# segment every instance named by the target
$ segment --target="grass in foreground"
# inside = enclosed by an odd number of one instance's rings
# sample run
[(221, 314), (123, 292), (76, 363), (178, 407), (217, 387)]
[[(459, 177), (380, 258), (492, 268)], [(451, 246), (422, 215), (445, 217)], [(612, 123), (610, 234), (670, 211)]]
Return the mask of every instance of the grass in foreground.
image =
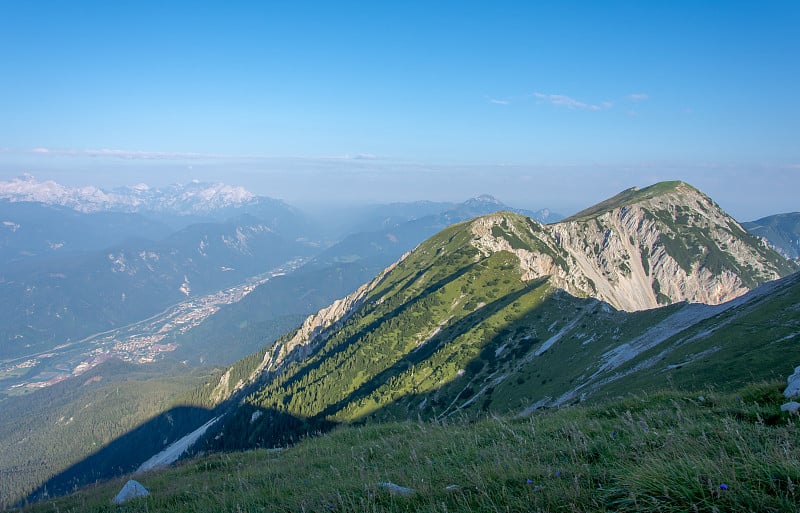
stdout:
[[(178, 467), (135, 477), (153, 493), (151, 497), (115, 507), (109, 503), (126, 479), (96, 485), (67, 497), (49, 500), (25, 509), (31, 512), (159, 512), (206, 511), (227, 512), (314, 511), (327, 512), (474, 511), (723, 512), (727, 511), (800, 512), (800, 431), (797, 417), (780, 413), (782, 383), (751, 385), (733, 394), (665, 392), (623, 399), (600, 406), (581, 406), (540, 413), (525, 419), (497, 418), (439, 424), (412, 422), (345, 427), (281, 451), (261, 450), (243, 453), (214, 455), (190, 461)], [(380, 485), (384, 481), (415, 489), (413, 496), (393, 495)]]

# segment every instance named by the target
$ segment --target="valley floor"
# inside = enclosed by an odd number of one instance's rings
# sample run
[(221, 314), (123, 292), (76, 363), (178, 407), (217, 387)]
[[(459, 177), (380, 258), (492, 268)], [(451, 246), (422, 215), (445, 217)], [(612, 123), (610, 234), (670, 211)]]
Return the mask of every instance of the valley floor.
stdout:
[(342, 427), (327, 435), (307, 439), (290, 448), (210, 455), (187, 462), (175, 468), (134, 476), (153, 494), (118, 508), (110, 502), (126, 479), (119, 479), (89, 487), (67, 497), (48, 500), (23, 510), (29, 512), (145, 511), (150, 512), (199, 511), (237, 512), (276, 511), (594, 511), (598, 512), (729, 511), (800, 512), (800, 424), (798, 417), (780, 412), (782, 382), (751, 385), (732, 393), (669, 391), (614, 400), (603, 405), (570, 407), (539, 412), (525, 418), (490, 417), (476, 422), (453, 420), (443, 423), (411, 422)]

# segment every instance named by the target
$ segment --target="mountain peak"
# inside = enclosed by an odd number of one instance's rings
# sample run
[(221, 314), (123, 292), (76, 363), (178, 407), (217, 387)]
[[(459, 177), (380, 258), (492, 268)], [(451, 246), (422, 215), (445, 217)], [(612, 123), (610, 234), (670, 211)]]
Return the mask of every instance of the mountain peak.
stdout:
[(497, 206), (502, 206), (503, 204), (500, 200), (489, 194), (482, 194), (476, 197), (471, 198), (464, 202), (464, 205), (471, 206), (475, 206), (479, 205), (484, 206), (488, 205)]
[(528, 281), (548, 277), (555, 286), (579, 297), (591, 297), (607, 302), (619, 310), (639, 311), (681, 301), (718, 304), (739, 296), (760, 283), (775, 279), (797, 269), (743, 230), (741, 226), (708, 197), (690, 185), (678, 181), (661, 183), (641, 189), (629, 189), (564, 221), (543, 226), (517, 215), (504, 212), (481, 217), (469, 224), (469, 243), (485, 258), (502, 251), (517, 255), (523, 280)]
[(564, 220), (567, 221), (585, 220), (598, 216), (615, 209), (649, 201), (667, 195), (690, 196), (706, 196), (694, 187), (682, 181), (663, 181), (641, 189), (637, 187), (632, 187), (623, 191), (612, 197), (573, 215)]

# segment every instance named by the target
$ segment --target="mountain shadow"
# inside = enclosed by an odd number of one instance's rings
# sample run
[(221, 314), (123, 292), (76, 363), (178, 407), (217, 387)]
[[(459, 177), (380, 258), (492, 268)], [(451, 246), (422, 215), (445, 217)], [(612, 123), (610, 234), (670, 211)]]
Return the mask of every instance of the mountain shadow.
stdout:
[[(443, 329), (424, 344), (420, 345), (417, 349), (401, 357), (393, 364), (380, 372), (343, 398), (322, 410), (317, 416), (321, 418), (333, 415), (343, 408), (352, 403), (368, 396), (391, 379), (404, 371), (427, 361), (445, 344), (466, 333), (487, 317), (495, 314), (542, 284), (546, 280), (539, 280), (527, 287), (502, 297), (486, 305), (481, 309), (466, 316)], [(465, 372), (476, 369), (475, 362), (480, 360), (480, 356), (467, 363)], [(494, 340), (504, 337), (505, 333), (484, 342), (484, 346), (491, 344)], [(437, 389), (429, 394), (420, 394), (420, 397), (434, 396), (438, 393)], [(437, 290), (431, 286), (432, 291)]]
[(241, 451), (259, 448), (272, 448), (289, 446), (309, 436), (320, 435), (340, 425), (321, 416), (305, 417), (296, 416), (283, 411), (261, 408), (248, 404), (237, 409), (234, 415), (229, 416), (220, 423), (223, 427), (212, 426), (200, 442), (195, 444), (189, 452), (194, 456), (206, 451), (221, 452)]
[(52, 477), (22, 500), (18, 505), (35, 502), (54, 496), (64, 495), (86, 485), (135, 471), (140, 465), (175, 441), (184, 436), (214, 417), (216, 411), (192, 406), (178, 406), (158, 415), (135, 429), (116, 439), (94, 453)]

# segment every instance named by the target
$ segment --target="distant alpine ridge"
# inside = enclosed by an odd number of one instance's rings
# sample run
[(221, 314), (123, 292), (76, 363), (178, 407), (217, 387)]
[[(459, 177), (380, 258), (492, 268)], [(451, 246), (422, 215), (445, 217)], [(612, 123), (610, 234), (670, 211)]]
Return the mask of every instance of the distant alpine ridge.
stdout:
[(788, 258), (800, 260), (800, 212), (778, 214), (766, 217), (751, 222), (743, 223), (743, 227), (753, 234), (767, 240), (775, 249)]
[(115, 188), (109, 191), (94, 186), (70, 187), (49, 180), (41, 182), (27, 173), (10, 181), (0, 182), (0, 199), (6, 199), (12, 202), (35, 202), (66, 207), (85, 213), (111, 211), (132, 213), (147, 212), (162, 212), (180, 215), (198, 215), (220, 209), (240, 207), (257, 202), (258, 197), (243, 187), (227, 185), (222, 183), (203, 183), (196, 180), (184, 185), (175, 184), (162, 188), (153, 188), (145, 184)]

